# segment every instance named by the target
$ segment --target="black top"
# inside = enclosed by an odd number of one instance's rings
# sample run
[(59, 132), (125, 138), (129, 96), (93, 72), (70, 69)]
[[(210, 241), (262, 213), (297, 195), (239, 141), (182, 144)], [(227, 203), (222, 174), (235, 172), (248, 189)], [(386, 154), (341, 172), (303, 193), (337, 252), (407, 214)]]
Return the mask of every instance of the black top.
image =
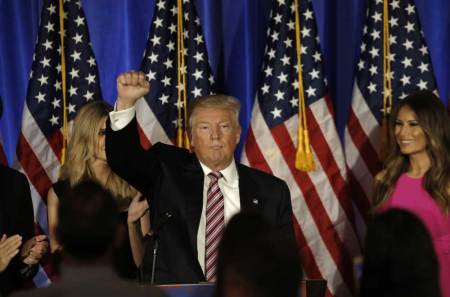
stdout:
[(60, 180), (58, 181), (52, 185), (54, 191), (58, 199), (64, 199), (70, 189), (70, 184), (68, 180)]
[[(137, 269), (134, 263), (132, 255), (128, 232), (127, 221), (127, 211), (121, 211), (119, 214), (120, 218), (120, 222), (123, 226), (123, 228), (126, 232), (125, 237), (121, 245), (117, 248), (115, 250), (113, 254), (113, 262), (117, 272), (121, 278), (132, 279), (137, 279)], [(59, 199), (64, 199), (70, 189), (70, 184), (68, 180), (61, 180), (52, 185), (55, 193)]]

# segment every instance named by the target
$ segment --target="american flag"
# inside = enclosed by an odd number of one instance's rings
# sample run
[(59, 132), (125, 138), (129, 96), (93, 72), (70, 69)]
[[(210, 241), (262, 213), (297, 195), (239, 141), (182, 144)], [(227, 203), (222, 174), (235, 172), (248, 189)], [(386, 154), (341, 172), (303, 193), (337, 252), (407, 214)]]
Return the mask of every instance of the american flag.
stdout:
[(316, 170), (308, 173), (295, 169), (297, 138), (299, 98), (298, 93), (299, 86), (296, 47), (295, 0), (278, 0), (273, 3), (267, 37), (267, 43), (262, 72), (261, 86), (258, 91), (253, 110), (251, 125), (244, 151), (243, 161), (251, 166), (273, 174), (285, 180), (290, 188), (293, 210), (293, 221), (304, 271), (308, 278), (322, 278), (327, 280), (327, 296), (351, 296), (353, 291), (352, 258), (360, 253), (360, 245), (354, 229), (352, 204), (346, 193), (346, 166), (340, 140), (335, 127), (333, 107), (328, 94), (314, 12), (310, 1), (299, 1), (301, 53), (302, 82), (304, 87), (306, 112), (311, 145), (316, 165)]
[[(30, 182), (35, 214), (36, 226), (39, 233), (44, 232), (48, 235), (46, 200), (47, 193), (51, 185), (57, 181), (61, 160), (63, 144), (63, 112), (65, 107), (67, 111), (67, 122), (71, 121), (81, 106), (90, 101), (101, 98), (99, 86), (97, 66), (90, 44), (87, 25), (80, 1), (64, 0), (63, 10), (64, 26), (64, 46), (62, 47), (60, 36), (60, 8), (58, 0), (46, 0), (43, 4), (38, 35), (23, 113), (22, 127), (17, 148), (18, 167), (26, 174)], [(45, 265), (35, 279), (35, 283), (39, 286), (46, 285), (53, 273), (51, 267)], [(64, 105), (62, 76), (66, 78), (67, 101)], [(65, 52), (63, 64), (61, 52)]]
[[(153, 144), (159, 141), (167, 143), (175, 143), (179, 123), (178, 118), (183, 124), (184, 114), (184, 100), (178, 101), (178, 73), (184, 73), (186, 77), (185, 84), (180, 80), (181, 91), (185, 90), (187, 104), (197, 97), (210, 94), (214, 84), (214, 78), (211, 71), (200, 21), (197, 15), (193, 1), (187, 0), (180, 1), (174, 0), (158, 0), (144, 56), (141, 67), (151, 85), (150, 93), (145, 97), (146, 100), (138, 103), (137, 112), (137, 119), (148, 141), (145, 146)], [(177, 53), (181, 53), (183, 51), (185, 63), (183, 67)], [(178, 21), (179, 11), (182, 11), (182, 28)], [(181, 47), (181, 41), (177, 36), (182, 36), (184, 48)]]
[[(396, 0), (388, 1), (388, 14), (384, 14), (384, 1), (380, 0), (369, 1), (361, 48), (360, 58), (357, 64), (357, 73), (353, 91), (352, 105), (345, 131), (345, 148), (346, 160), (349, 170), (349, 183), (353, 192), (352, 196), (356, 205), (360, 230), (360, 236), (364, 236), (366, 216), (369, 209), (374, 177), (381, 168), (381, 162), (377, 152), (380, 145), (380, 126), (383, 116), (383, 81), (390, 76), (384, 75), (383, 60), (387, 54), (383, 49), (384, 39), (389, 42), (390, 51), (389, 55), (393, 105), (414, 91), (428, 89), (433, 91), (436, 87), (428, 49), (424, 40), (415, 6), (413, 0)], [(389, 35), (387, 40), (384, 37), (384, 23), (389, 29)]]

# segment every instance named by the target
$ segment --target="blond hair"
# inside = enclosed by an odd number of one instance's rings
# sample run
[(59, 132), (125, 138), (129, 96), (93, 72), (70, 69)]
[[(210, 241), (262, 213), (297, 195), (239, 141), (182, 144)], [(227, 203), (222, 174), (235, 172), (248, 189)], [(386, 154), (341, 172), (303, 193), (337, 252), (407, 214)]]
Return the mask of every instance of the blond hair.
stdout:
[(238, 99), (234, 97), (225, 95), (219, 95), (209, 95), (200, 97), (195, 99), (190, 103), (188, 115), (188, 132), (190, 133), (193, 126), (193, 120), (195, 117), (195, 111), (200, 108), (212, 108), (228, 110), (233, 113), (233, 118), (237, 127), (240, 127), (239, 118), (240, 109), (241, 105)]
[[(74, 121), (72, 133), (68, 145), (66, 160), (60, 171), (60, 179), (69, 181), (70, 185), (73, 186), (86, 179), (92, 179), (97, 180), (92, 169), (90, 163), (95, 157), (98, 135), (103, 122), (106, 118), (112, 109), (109, 105), (101, 101), (96, 101), (85, 105), (79, 111)], [(137, 191), (113, 172), (111, 172), (104, 187), (110, 191), (116, 198), (121, 209), (126, 208)]]

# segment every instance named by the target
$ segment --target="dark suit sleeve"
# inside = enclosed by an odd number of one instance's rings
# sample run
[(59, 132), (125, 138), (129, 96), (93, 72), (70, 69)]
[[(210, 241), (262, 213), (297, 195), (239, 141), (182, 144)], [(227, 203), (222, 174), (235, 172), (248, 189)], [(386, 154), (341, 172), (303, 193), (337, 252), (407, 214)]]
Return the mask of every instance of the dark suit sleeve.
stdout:
[[(247, 212), (247, 210), (260, 212), (283, 237), (295, 238), (292, 220), (292, 208), (290, 192), (286, 182), (274, 176), (253, 168), (250, 168), (242, 164), (238, 164), (239, 180), (239, 184), (241, 199), (241, 209)], [(260, 203), (253, 203), (254, 198), (260, 199)]]
[(23, 238), (23, 243), (34, 236), (34, 218), (32, 201), (30, 191), (30, 187), (28, 181), (24, 175), (20, 174), (18, 180), (19, 185), (17, 189), (17, 197), (20, 204), (19, 205), (17, 220), (17, 228), (18, 232)]
[[(19, 192), (17, 196), (22, 198), (19, 200), (22, 204), (19, 209), (19, 214), (17, 217), (17, 222), (18, 232), (22, 237), (24, 242), (30, 239), (35, 235), (34, 228), (34, 217), (32, 201), (30, 190), (30, 187), (27, 178), (20, 173), (20, 185), (18, 188)], [(38, 269), (38, 265), (25, 265), (20, 259), (19, 268), (21, 278), (25, 280), (30, 279), (35, 275)]]
[[(34, 236), (34, 219), (32, 201), (28, 181), (24, 175), (14, 170), (4, 167), (0, 169), (2, 171), (0, 187), (8, 187), (7, 195), (2, 198), (2, 214), (4, 221), (3, 230), (9, 236), (17, 234), (22, 235), (22, 242), (26, 241)], [(5, 271), (0, 274), (0, 284), (2, 287), (0, 291), (7, 293), (22, 286), (25, 279), (30, 279), (37, 272), (37, 265), (28, 266), (21, 261), (19, 254), (12, 260)]]
[(109, 120), (108, 119), (106, 134), (106, 153), (108, 163), (114, 172), (146, 196), (150, 195), (153, 186), (160, 170), (158, 158), (152, 149), (148, 150), (144, 150), (140, 143), (136, 118), (134, 118), (127, 126), (120, 130), (114, 131), (111, 129)]

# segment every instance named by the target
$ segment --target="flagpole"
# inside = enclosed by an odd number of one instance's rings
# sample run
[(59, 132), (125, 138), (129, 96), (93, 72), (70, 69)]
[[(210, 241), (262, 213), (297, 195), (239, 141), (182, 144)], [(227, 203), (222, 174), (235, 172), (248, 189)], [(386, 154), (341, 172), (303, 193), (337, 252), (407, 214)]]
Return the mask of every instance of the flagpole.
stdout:
[(66, 78), (66, 66), (65, 59), (64, 36), (64, 13), (63, 0), (59, 0), (59, 12), (60, 30), (59, 35), (60, 33), (61, 49), (60, 53), (61, 57), (61, 76), (62, 86), (63, 108), (63, 137), (61, 153), (61, 165), (65, 164), (66, 153), (68, 134), (68, 127), (67, 104), (67, 96), (66, 89), (67, 91)]

